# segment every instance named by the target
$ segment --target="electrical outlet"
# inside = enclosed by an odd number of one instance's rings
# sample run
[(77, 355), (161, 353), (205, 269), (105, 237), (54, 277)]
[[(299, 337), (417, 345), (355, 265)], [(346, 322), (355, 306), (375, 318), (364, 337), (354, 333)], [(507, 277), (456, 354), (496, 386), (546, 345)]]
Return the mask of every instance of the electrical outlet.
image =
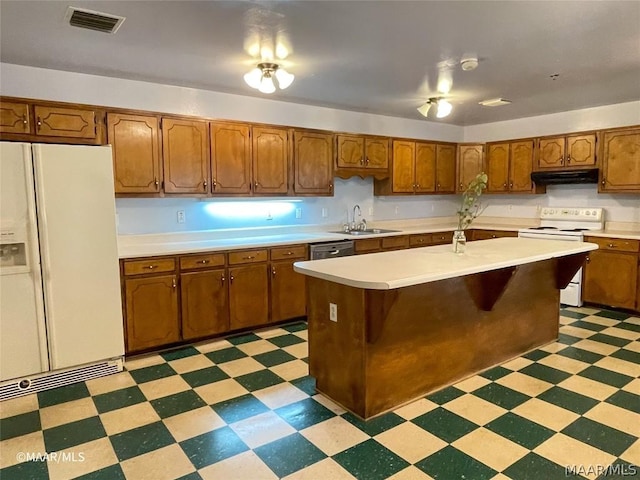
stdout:
[(508, 207), (508, 211), (512, 211), (513, 209), (513, 205), (509, 204)]
[(327, 218), (328, 216), (328, 208), (324, 208), (324, 206), (321, 211), (321, 214), (323, 218)]
[(399, 206), (395, 206), (394, 212), (396, 216), (397, 215), (399, 214)]
[(267, 211), (267, 215), (266, 220), (273, 220), (273, 218), (271, 212), (272, 211)]
[(185, 222), (185, 211), (183, 210), (178, 210), (177, 213), (177, 223), (182, 224), (186, 223)]
[(302, 215), (302, 209), (300, 208), (296, 208), (295, 211), (295, 217), (296, 219), (300, 219)]
[(337, 305), (333, 303), (329, 303), (329, 317), (330, 321), (337, 322), (338, 320)]
[(369, 207), (368, 211), (368, 215), (371, 216), (375, 215), (374, 214), (374, 211), (373, 207)]

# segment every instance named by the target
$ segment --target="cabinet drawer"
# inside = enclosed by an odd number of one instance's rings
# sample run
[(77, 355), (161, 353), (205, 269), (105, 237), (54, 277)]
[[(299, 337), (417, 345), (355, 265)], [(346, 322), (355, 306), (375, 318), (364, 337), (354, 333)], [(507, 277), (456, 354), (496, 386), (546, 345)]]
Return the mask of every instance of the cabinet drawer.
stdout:
[(244, 264), (253, 263), (263, 262), (267, 261), (268, 256), (268, 252), (265, 248), (264, 250), (260, 250), (240, 251), (230, 252), (228, 255), (230, 265)]
[(640, 241), (616, 238), (594, 237), (585, 237), (585, 241), (598, 244), (599, 248), (603, 250), (607, 250), (625, 252), (640, 252)]
[(293, 246), (289, 246), (274, 248), (270, 249), (271, 260), (298, 259), (307, 259), (307, 245), (295, 245)]
[(427, 246), (432, 243), (432, 234), (420, 234), (418, 235), (413, 235), (409, 237), (409, 245), (412, 247), (418, 247)]
[(149, 258), (151, 259), (128, 261), (124, 261), (124, 275), (135, 275), (165, 272), (171, 272), (175, 270), (176, 267), (175, 258)]
[(442, 244), (452, 242), (453, 238), (453, 232), (442, 232), (440, 233), (434, 233), (432, 236), (432, 240), (433, 244)]
[(67, 108), (45, 107), (35, 105), (36, 129), (36, 135), (56, 136), (94, 139), (97, 134), (95, 112), (91, 110), (87, 110)]
[(388, 249), (390, 250), (408, 248), (409, 246), (409, 236), (394, 236), (392, 237), (386, 237), (381, 239), (382, 248), (386, 250)]
[(379, 251), (381, 247), (381, 243), (379, 238), (373, 238), (369, 239), (355, 240), (355, 251), (358, 253), (362, 253)]
[(193, 255), (180, 257), (179, 262), (181, 270), (202, 269), (225, 265), (225, 255), (222, 253), (218, 253), (214, 254), (207, 254)]

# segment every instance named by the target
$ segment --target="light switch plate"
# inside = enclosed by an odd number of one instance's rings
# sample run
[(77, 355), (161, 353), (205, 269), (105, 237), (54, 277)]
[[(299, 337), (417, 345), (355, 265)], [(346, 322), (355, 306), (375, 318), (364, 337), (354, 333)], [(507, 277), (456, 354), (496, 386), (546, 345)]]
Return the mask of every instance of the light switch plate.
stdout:
[(331, 321), (336, 322), (338, 321), (337, 305), (333, 303), (329, 303), (329, 316)]

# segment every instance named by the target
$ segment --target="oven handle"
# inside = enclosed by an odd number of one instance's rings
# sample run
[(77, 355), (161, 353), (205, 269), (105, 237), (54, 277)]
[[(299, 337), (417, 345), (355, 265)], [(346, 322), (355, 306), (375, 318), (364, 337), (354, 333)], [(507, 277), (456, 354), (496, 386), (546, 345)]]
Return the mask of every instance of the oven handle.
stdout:
[(518, 235), (519, 238), (542, 239), (543, 240), (551, 240), (570, 241), (579, 242), (583, 241), (583, 236), (558, 235), (549, 235), (536, 233), (524, 232), (519, 232)]

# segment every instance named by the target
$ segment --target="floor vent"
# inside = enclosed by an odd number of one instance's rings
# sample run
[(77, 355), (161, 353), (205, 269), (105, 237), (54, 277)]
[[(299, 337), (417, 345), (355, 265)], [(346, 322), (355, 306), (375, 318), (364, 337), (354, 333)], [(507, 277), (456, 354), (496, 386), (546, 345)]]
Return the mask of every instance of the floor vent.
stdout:
[(90, 10), (69, 6), (66, 13), (65, 18), (69, 23), (72, 26), (108, 33), (115, 33), (124, 21), (125, 17), (118, 16)]
[(51, 389), (76, 383), (108, 375), (119, 372), (123, 370), (123, 359), (116, 359), (87, 365), (73, 369), (61, 370), (50, 372), (36, 376), (20, 378), (5, 382), (0, 385), (0, 401)]

